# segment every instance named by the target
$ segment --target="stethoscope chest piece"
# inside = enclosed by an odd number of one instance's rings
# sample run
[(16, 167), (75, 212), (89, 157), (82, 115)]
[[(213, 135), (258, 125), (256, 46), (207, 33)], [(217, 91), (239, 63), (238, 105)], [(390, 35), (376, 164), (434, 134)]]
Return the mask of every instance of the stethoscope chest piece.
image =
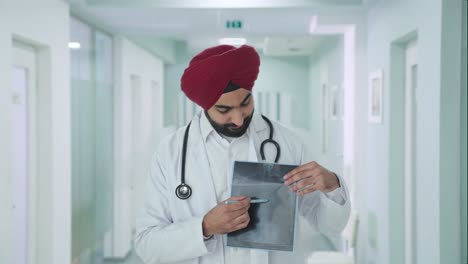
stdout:
[(182, 183), (177, 187), (175, 191), (176, 195), (178, 198), (183, 200), (187, 199), (191, 196), (192, 192), (192, 190), (190, 186), (184, 183)]

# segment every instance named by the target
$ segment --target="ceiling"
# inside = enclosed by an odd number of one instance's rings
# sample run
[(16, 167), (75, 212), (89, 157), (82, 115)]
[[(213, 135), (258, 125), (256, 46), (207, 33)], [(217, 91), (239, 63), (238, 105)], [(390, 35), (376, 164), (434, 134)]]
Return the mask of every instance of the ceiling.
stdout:
[[(122, 34), (156, 55), (162, 41), (183, 44), (189, 54), (197, 53), (207, 47), (218, 44), (219, 38), (232, 37), (246, 38), (248, 44), (255, 47), (267, 56), (308, 56), (312, 54), (330, 38), (336, 39), (336, 36), (314, 35), (310, 33), (311, 18), (319, 16), (332, 16), (339, 17), (343, 14), (361, 14), (374, 0), (227, 0), (221, 1), (215, 0), (97, 0), (69, 0), (72, 13), (80, 18), (111, 32)], [(227, 21), (241, 21), (242, 28), (227, 28)]]

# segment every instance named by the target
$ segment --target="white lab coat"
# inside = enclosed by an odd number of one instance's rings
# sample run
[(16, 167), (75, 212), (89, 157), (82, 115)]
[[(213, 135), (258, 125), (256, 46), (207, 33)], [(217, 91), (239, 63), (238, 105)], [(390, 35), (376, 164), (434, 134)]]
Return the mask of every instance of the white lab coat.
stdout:
[[(181, 177), (182, 144), (186, 126), (181, 128), (163, 140), (152, 158), (150, 173), (146, 186), (145, 202), (136, 220), (136, 227), (135, 248), (137, 253), (146, 264), (163, 263), (179, 263), (189, 264), (224, 263), (223, 236), (216, 235), (211, 239), (204, 242), (202, 234), (202, 221), (205, 214), (217, 205), (217, 200), (205, 146), (200, 131), (200, 112), (192, 119), (187, 146), (185, 181), (193, 190), (192, 196), (186, 200), (181, 200), (175, 196), (175, 188), (180, 184)], [(300, 214), (320, 232), (329, 236), (338, 236), (346, 224), (350, 210), (349, 199), (342, 205), (337, 204), (320, 192), (314, 192), (299, 199), (299, 206)], [(280, 164), (302, 164), (309, 161), (303, 160), (304, 148), (296, 136), (287, 129), (273, 121), (274, 131), (274, 138), (281, 147)], [(249, 130), (249, 161), (256, 161), (260, 159), (259, 149), (262, 141), (268, 138), (269, 127), (259, 114), (254, 114)], [(301, 246), (296, 239), (301, 235), (301, 230), (296, 230), (296, 238), (294, 253), (286, 252), (272, 252), (252, 250), (252, 263), (283, 263), (287, 260), (291, 263), (297, 263), (292, 260), (296, 254), (296, 259), (303, 259), (303, 255), (297, 258), (298, 251), (302, 251)], [(268, 146), (265, 150), (267, 160), (274, 159), (275, 149)], [(340, 182), (346, 197), (348, 197), (346, 186), (340, 177)]]

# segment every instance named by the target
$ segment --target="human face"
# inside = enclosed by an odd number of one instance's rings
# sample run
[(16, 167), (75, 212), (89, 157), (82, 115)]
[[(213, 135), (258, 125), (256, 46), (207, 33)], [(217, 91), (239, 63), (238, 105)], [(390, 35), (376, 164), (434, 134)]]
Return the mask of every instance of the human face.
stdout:
[(245, 133), (250, 123), (254, 109), (254, 104), (251, 92), (245, 89), (241, 88), (222, 95), (215, 104), (215, 105), (206, 111), (207, 117), (214, 129), (218, 132), (230, 137), (240, 137)]

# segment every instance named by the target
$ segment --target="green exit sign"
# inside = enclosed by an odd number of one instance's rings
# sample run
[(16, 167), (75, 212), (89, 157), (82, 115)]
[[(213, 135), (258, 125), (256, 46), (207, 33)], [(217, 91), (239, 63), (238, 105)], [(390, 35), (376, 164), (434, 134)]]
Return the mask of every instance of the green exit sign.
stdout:
[(242, 24), (243, 24), (241, 20), (227, 20), (226, 23), (226, 28), (229, 29), (240, 29), (242, 28)]

